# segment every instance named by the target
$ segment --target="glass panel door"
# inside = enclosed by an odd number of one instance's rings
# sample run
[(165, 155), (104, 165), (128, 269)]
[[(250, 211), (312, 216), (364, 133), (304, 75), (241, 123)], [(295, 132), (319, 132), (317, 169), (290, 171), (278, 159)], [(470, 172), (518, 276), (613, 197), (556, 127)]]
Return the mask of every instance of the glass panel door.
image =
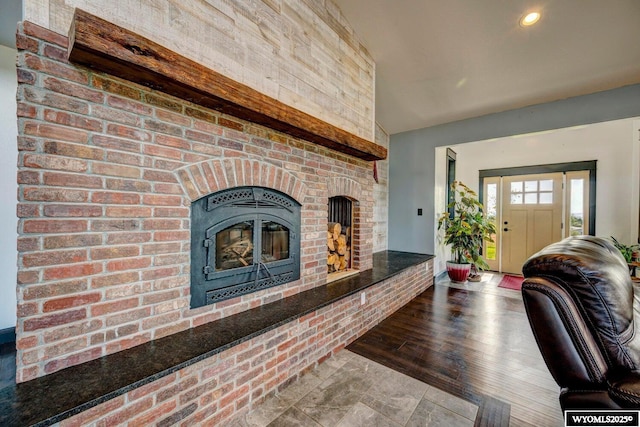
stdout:
[(525, 175), (516, 174), (522, 168), (509, 168), (480, 171), (483, 188), (483, 202), (486, 214), (491, 218), (495, 215), (498, 225), (496, 243), (485, 243), (483, 255), (492, 270), (520, 274), (522, 265), (526, 258), (548, 244), (569, 236), (595, 234), (596, 168), (596, 161), (583, 162), (534, 167), (527, 167), (532, 173)]
[(504, 202), (501, 207), (501, 270), (508, 273), (521, 274), (523, 264), (527, 258), (550, 243), (561, 240), (563, 236), (563, 191), (562, 187), (563, 175), (560, 171), (552, 173), (504, 176), (503, 180), (504, 192)]

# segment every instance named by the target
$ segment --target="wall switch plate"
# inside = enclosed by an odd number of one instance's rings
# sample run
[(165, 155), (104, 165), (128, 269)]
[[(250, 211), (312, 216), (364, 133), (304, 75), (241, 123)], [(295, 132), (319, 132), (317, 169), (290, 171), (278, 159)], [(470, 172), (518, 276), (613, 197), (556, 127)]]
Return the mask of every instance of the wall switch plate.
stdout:
[(422, 208), (418, 208), (417, 210), (417, 214), (418, 216), (422, 216), (423, 212), (423, 209)]
[(360, 300), (362, 306), (363, 305), (366, 303), (366, 297), (365, 292), (363, 292), (362, 291), (361, 296)]

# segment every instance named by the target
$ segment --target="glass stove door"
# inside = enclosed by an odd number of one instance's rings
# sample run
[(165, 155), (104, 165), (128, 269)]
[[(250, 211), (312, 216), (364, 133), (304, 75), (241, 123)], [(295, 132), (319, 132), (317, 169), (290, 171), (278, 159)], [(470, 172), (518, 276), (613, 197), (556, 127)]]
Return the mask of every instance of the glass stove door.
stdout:
[(220, 271), (249, 266), (254, 264), (254, 227), (255, 221), (244, 221), (226, 228), (216, 233), (215, 240), (215, 270)]
[(261, 263), (267, 263), (290, 258), (289, 257), (289, 229), (286, 227), (276, 222), (264, 220), (261, 223)]

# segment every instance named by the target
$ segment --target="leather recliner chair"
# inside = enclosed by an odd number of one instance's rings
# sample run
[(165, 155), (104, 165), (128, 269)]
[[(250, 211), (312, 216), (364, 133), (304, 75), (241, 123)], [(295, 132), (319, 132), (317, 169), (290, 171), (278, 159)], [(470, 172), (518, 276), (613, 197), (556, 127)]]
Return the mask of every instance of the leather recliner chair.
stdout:
[(635, 293), (628, 266), (619, 251), (606, 239), (590, 236), (576, 236), (548, 246), (527, 260), (523, 267), (524, 280), (522, 294), (528, 318), (539, 348), (551, 374), (561, 389), (559, 398), (562, 409), (640, 408), (640, 293)]

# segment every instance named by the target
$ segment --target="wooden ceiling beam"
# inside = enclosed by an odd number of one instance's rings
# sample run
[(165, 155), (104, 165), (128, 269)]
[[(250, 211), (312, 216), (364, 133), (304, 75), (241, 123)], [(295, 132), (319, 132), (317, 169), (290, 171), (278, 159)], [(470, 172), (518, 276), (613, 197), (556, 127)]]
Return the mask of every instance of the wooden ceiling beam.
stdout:
[(69, 33), (68, 57), (70, 62), (77, 63), (168, 94), (193, 103), (225, 113), (358, 158), (369, 161), (386, 159), (387, 148), (346, 131), (261, 93), (164, 47), (148, 39), (80, 9), (76, 9)]

